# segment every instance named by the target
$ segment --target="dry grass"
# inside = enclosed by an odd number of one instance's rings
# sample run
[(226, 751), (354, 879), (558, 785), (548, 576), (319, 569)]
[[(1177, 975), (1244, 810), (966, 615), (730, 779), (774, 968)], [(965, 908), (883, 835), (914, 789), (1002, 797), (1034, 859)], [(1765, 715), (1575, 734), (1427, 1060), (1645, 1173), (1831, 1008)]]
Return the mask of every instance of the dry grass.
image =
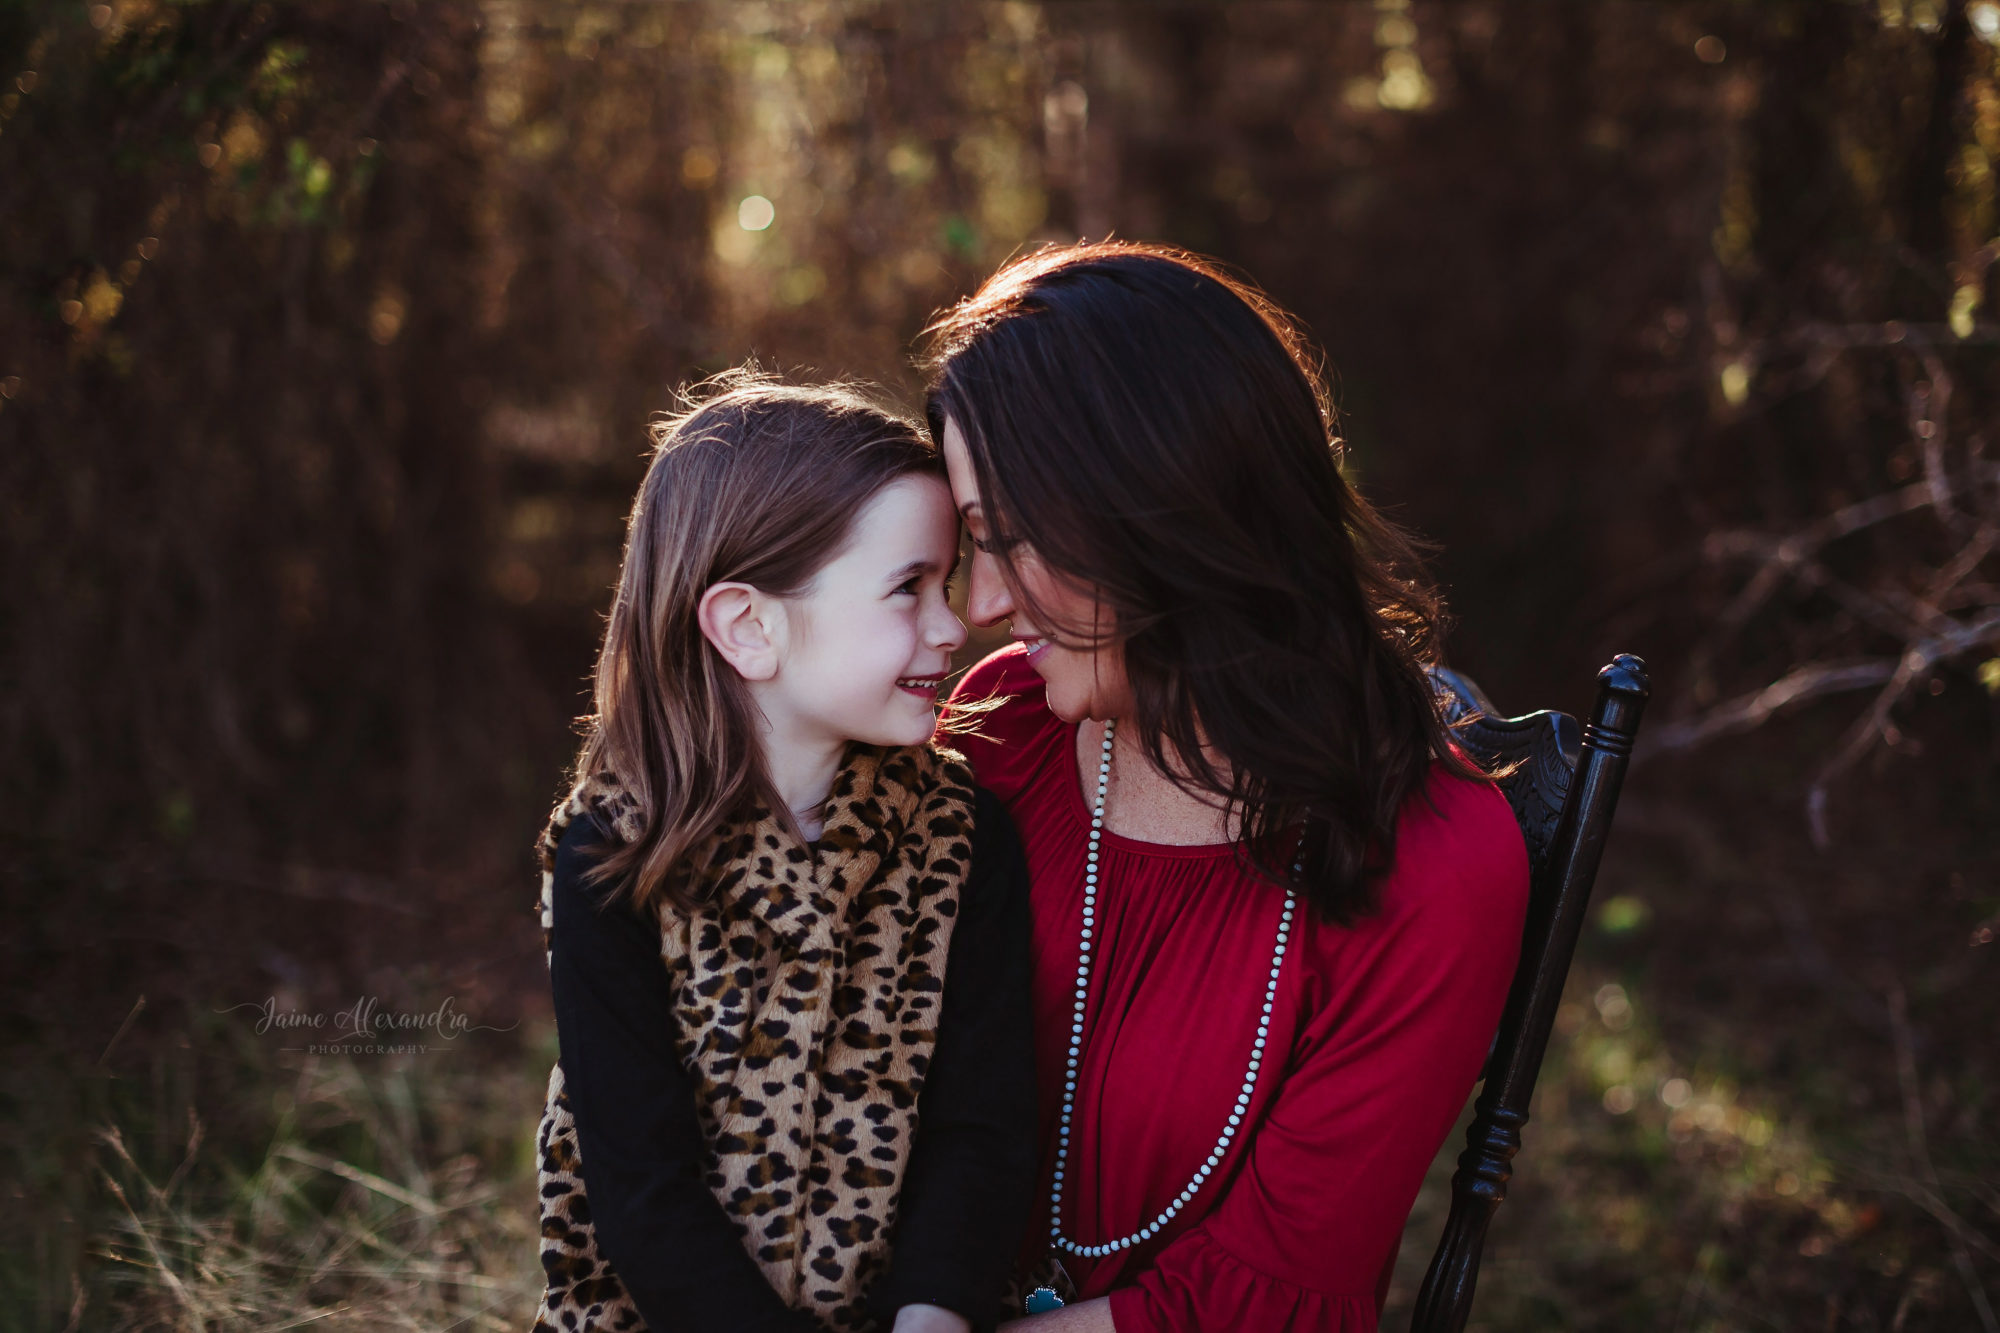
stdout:
[(518, 1329), (528, 1321), (539, 1295), (530, 1143), (541, 1090), (529, 1064), (499, 1070), (450, 1065), (454, 1057), (409, 1057), (398, 1064), (312, 1057), (278, 1072), (272, 1133), (244, 1171), (227, 1165), (243, 1148), (213, 1149), (193, 1117), (179, 1164), (161, 1180), (142, 1168), (118, 1127), (103, 1130), (99, 1170), (112, 1207), (90, 1250), (102, 1267), (70, 1316), (69, 1327), (206, 1333), (299, 1328), (374, 1330)]

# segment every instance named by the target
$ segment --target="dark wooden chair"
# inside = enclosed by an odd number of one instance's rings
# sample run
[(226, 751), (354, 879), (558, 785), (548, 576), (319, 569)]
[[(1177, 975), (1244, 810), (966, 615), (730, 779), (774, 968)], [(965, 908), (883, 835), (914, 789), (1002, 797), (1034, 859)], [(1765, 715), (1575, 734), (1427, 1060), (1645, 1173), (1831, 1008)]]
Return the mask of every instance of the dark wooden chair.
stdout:
[(1505, 1194), (1530, 1102), (1650, 686), (1643, 661), (1623, 654), (1599, 672), (1600, 687), (1593, 715), (1579, 733), (1574, 718), (1549, 710), (1512, 718), (1500, 716), (1470, 680), (1444, 669), (1433, 671), (1449, 719), (1458, 723), (1461, 743), (1487, 765), (1511, 767), (1500, 783), (1522, 829), (1530, 859), (1531, 893), (1521, 955), (1453, 1181), (1449, 1218), (1417, 1299), (1412, 1333), (1460, 1333), (1468, 1318), (1487, 1229)]

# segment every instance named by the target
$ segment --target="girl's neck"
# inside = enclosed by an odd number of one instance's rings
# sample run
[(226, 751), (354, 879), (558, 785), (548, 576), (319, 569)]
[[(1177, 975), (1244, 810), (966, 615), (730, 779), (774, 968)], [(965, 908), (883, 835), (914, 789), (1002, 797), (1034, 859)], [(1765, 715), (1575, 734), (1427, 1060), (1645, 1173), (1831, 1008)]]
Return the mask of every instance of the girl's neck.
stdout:
[(767, 724), (762, 737), (765, 769), (776, 795), (808, 841), (816, 840), (823, 830), (823, 808), (846, 751), (846, 741), (788, 736)]

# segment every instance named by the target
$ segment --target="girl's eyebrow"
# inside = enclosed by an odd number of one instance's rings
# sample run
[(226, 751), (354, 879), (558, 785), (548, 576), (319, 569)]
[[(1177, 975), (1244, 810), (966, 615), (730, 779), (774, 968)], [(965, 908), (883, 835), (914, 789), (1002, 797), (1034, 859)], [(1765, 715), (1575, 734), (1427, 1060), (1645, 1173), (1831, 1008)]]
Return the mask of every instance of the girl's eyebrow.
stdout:
[[(936, 560), (911, 560), (887, 578), (894, 584), (901, 584), (921, 574), (936, 574), (938, 567)], [(963, 549), (952, 557), (952, 568), (943, 571), (947, 579), (954, 574), (967, 556)]]

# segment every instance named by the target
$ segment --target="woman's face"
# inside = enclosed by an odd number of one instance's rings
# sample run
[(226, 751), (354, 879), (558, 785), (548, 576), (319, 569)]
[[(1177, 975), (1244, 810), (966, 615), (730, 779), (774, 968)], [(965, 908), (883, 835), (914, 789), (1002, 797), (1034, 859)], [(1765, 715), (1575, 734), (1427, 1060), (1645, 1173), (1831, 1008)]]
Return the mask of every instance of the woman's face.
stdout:
[[(1011, 636), (1026, 646), (1029, 662), (1046, 683), (1049, 709), (1066, 722), (1129, 716), (1133, 702), (1117, 645), (1067, 647), (1055, 641), (1050, 628), (1034, 624), (1029, 611), (1017, 606), (1002, 571), (993, 530), (980, 501), (968, 445), (956, 422), (946, 418), (942, 443), (954, 503), (967, 524), (974, 547), (968, 584), (967, 614), (974, 624), (987, 627), (1007, 619)], [(1109, 631), (1108, 613), (1091, 590), (1047, 568), (1030, 546), (1017, 542), (1009, 553), (1016, 580), (1029, 601), (1065, 628), (1096, 627)]]

